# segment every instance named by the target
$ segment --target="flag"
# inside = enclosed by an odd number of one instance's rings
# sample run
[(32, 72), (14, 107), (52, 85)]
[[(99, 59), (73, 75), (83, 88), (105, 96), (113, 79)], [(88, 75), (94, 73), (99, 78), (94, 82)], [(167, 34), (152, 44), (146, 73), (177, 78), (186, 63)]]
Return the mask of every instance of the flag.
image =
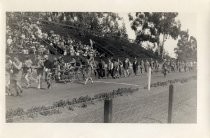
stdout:
[(90, 39), (90, 46), (92, 47), (94, 42)]

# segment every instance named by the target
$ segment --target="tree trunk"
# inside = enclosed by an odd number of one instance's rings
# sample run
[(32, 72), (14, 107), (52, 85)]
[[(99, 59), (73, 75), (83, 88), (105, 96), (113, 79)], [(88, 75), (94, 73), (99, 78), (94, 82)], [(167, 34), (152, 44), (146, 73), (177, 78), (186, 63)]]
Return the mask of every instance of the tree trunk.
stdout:
[(163, 60), (164, 54), (164, 43), (166, 40), (166, 36), (168, 35), (164, 34), (163, 33), (163, 38), (160, 48), (161, 48), (160, 53), (161, 51), (161, 57)]

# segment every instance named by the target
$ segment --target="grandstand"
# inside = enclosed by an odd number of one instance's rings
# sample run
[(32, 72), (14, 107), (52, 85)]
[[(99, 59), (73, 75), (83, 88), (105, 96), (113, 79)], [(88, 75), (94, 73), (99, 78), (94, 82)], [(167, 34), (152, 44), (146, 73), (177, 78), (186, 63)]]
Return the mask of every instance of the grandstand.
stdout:
[[(25, 16), (27, 15), (17, 13), (15, 16), (17, 16), (16, 19), (12, 18), (13, 19), (6, 19), (8, 20), (7, 24), (12, 30), (15, 28), (20, 28), (18, 29), (22, 31), (21, 26), (21, 22), (26, 22), (30, 24), (34, 24), (38, 26), (41, 31), (47, 34), (49, 34), (52, 32), (59, 35), (62, 38), (66, 39), (70, 38), (77, 41), (84, 45), (88, 45), (90, 44), (90, 40), (91, 38), (94, 42), (93, 48), (97, 50), (99, 53), (96, 59), (100, 57), (100, 55), (105, 55), (105, 57), (111, 57), (123, 59), (126, 57), (133, 59), (134, 57), (141, 58), (152, 58), (159, 59), (159, 57), (152, 52), (147, 50), (140, 46), (127, 40), (118, 37), (114, 37), (98, 35), (96, 34), (98, 33), (90, 30), (83, 30), (83, 29), (68, 25), (51, 21), (43, 20), (36, 18), (32, 16)], [(38, 37), (37, 37), (36, 41), (39, 41), (40, 45), (44, 45), (46, 49), (49, 49), (52, 57), (57, 56), (63, 55), (65, 50), (65, 48), (64, 47), (60, 47), (56, 44), (50, 45), (50, 43), (49, 39), (45, 39)], [(17, 19), (20, 23), (19, 25), (17, 21)]]

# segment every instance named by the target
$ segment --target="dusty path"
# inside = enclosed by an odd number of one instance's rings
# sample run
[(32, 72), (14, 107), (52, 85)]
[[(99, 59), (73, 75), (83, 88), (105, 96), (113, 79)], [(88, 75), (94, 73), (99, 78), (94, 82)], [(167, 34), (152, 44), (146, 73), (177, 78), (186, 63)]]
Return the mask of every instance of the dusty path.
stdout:
[[(84, 85), (80, 83), (76, 83), (60, 84), (61, 83), (54, 84), (53, 88), (49, 90), (41, 89), (43, 90), (38, 90), (35, 88), (25, 89), (22, 97), (16, 97), (6, 96), (6, 109), (14, 109), (18, 107), (20, 107), (26, 109), (33, 107), (31, 106), (47, 105), (51, 105), (56, 101), (63, 99), (69, 98), (69, 99), (82, 96), (89, 95), (93, 95), (97, 93), (107, 92), (111, 92), (113, 90), (120, 88), (131, 87), (135, 88), (138, 87), (142, 88), (143, 87), (147, 84), (147, 77), (145, 73), (143, 76), (131, 76), (127, 78), (113, 79), (102, 79), (98, 80), (93, 84)], [(181, 78), (185, 78), (191, 76), (196, 74), (189, 73), (172, 73), (167, 76), (167, 78), (164, 78), (162, 74), (159, 73), (155, 74), (156, 73), (152, 74), (152, 82), (163, 81), (169, 80), (170, 79)], [(35, 86), (35, 83), (34, 85), (31, 86)]]
[[(23, 97), (6, 97), (7, 109), (20, 107), (25, 109), (29, 108), (33, 106), (42, 105), (52, 105), (53, 102), (63, 99), (78, 97), (84, 95), (91, 95), (102, 92), (109, 92), (115, 89), (122, 87), (131, 87), (133, 88), (145, 86), (147, 79), (146, 75), (140, 76), (125, 78), (114, 80), (109, 79), (105, 80), (98, 80), (93, 84), (87, 85), (85, 86), (81, 84), (55, 84), (58, 86), (49, 91), (47, 90), (41, 90), (29, 89), (25, 91)], [(167, 119), (168, 97), (168, 87), (157, 87), (151, 89), (150, 93), (145, 89), (141, 89), (137, 92), (131, 95), (119, 97), (114, 99), (113, 104), (113, 123), (166, 123)], [(181, 83), (175, 84), (174, 102), (173, 111), (173, 122), (178, 123), (196, 123), (197, 92), (197, 84), (196, 80), (181, 84)], [(50, 116), (45, 117), (41, 116), (30, 120), (23, 120), (20, 122), (81, 122), (79, 123), (92, 122), (99, 123), (103, 122), (103, 101), (99, 101), (93, 105), (90, 105), (86, 108), (75, 108), (74, 111), (69, 111), (66, 109), (62, 109), (62, 114), (57, 114)], [(186, 78), (196, 74), (188, 73), (171, 73), (167, 78), (163, 78), (160, 74), (153, 74), (152, 82), (171, 80), (177, 78)]]
[[(113, 123), (167, 123), (168, 99), (168, 89), (164, 88), (158, 88), (160, 89), (149, 91), (151, 92), (145, 91), (141, 91), (137, 92), (132, 95), (125, 96), (114, 99), (113, 104)], [(194, 81), (184, 84), (179, 84), (175, 85), (176, 89), (174, 94), (173, 113), (173, 123), (196, 123), (196, 119), (197, 117), (196, 112), (197, 102), (196, 104), (197, 99), (196, 92), (196, 81)], [(74, 115), (70, 117), (66, 114), (63, 116), (56, 119), (55, 122), (78, 122), (82, 123), (87, 122), (103, 123), (103, 102), (97, 104), (97, 106), (93, 107), (89, 107), (89, 108), (76, 111)]]

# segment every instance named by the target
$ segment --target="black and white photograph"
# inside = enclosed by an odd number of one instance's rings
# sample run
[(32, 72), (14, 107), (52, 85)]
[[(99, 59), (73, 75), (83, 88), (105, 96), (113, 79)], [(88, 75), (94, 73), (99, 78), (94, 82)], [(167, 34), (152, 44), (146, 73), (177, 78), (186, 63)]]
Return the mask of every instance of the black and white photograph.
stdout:
[(78, 12), (64, 12), (56, 11), (36, 12), (6, 11), (6, 16), (5, 81), (5, 123), (129, 123), (184, 124), (197, 124), (197, 26), (196, 21), (197, 17), (196, 13), (176, 12)]
[(98, 138), (178, 138), (210, 138), (210, 92), (210, 48), (209, 44), (210, 28), (210, 0), (175, 0), (171, 1), (165, 0), (89, 0), (50, 0), (45, 1), (39, 0), (0, 0), (0, 86), (1, 90), (0, 97), (0, 138)]

